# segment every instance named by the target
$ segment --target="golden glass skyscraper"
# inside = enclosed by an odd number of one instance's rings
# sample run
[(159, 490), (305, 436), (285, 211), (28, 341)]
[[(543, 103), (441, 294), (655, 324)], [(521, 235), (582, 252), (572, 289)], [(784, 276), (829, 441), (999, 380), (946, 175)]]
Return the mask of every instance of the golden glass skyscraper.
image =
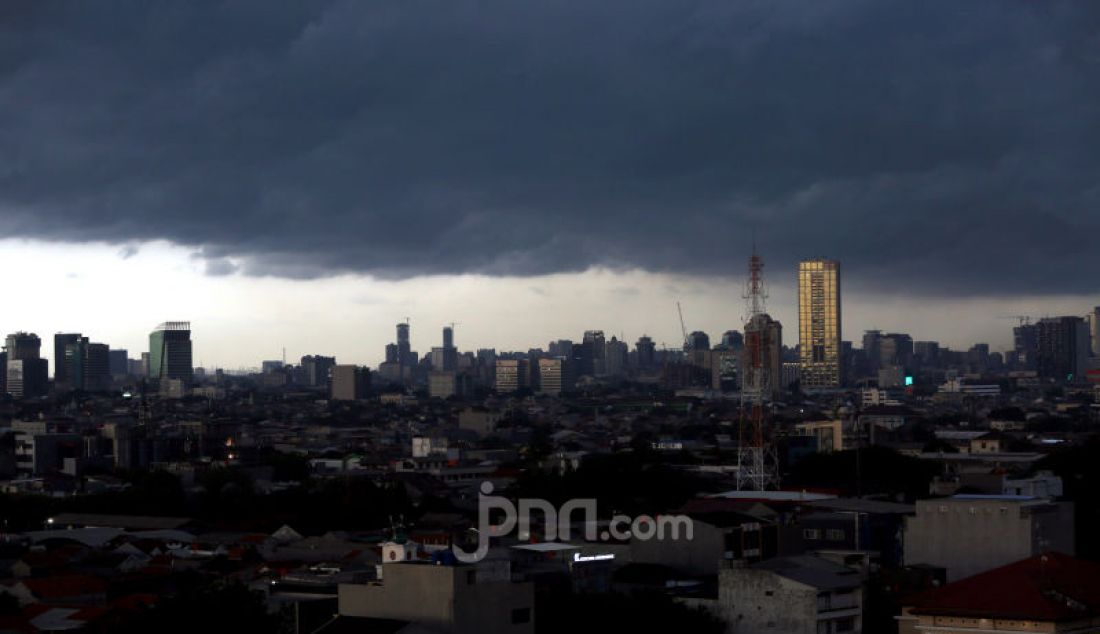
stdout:
[(800, 262), (798, 272), (800, 381), (804, 389), (841, 387), (841, 324), (840, 269), (838, 262), (825, 259), (811, 259)]

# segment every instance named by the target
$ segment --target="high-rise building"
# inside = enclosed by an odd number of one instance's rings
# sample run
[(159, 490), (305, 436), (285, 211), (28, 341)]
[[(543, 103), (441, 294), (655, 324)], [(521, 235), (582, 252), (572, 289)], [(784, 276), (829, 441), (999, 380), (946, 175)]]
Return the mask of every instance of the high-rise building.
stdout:
[(603, 375), (605, 371), (604, 363), (605, 355), (605, 337), (602, 330), (590, 330), (584, 332), (581, 348), (581, 363), (580, 370), (581, 374), (594, 376)]
[(407, 323), (400, 323), (396, 325), (398, 361), (403, 370), (406, 368), (411, 368), (414, 364), (412, 359), (410, 339), (410, 325)]
[(709, 337), (704, 331), (693, 331), (688, 336), (684, 348), (686, 353), (690, 353), (694, 351), (706, 351), (710, 350), (710, 342)]
[(1027, 370), (1033, 370), (1037, 369), (1038, 343), (1038, 327), (1034, 324), (1023, 323), (1013, 329), (1014, 351), (1016, 354), (1017, 362), (1020, 367)]
[(913, 341), (910, 335), (902, 333), (889, 333), (879, 337), (879, 368), (898, 366), (905, 367), (911, 363), (913, 352)]
[(313, 387), (319, 387), (328, 385), (329, 380), (332, 368), (336, 365), (336, 361), (334, 357), (329, 357), (317, 355), (307, 355), (300, 358), (300, 364), (303, 369), (306, 385)]
[[(457, 370), (457, 350), (454, 344), (453, 326), (443, 327), (443, 340), (441, 365), (436, 368), (451, 372)], [(436, 363), (433, 357), (433, 365)]]
[[(781, 390), (782, 368), (782, 329), (780, 323), (766, 314), (762, 313), (752, 317), (745, 326), (746, 350), (742, 355), (742, 389), (752, 394), (761, 393), (767, 398), (776, 398)], [(759, 350), (759, 361), (752, 356)]]
[(331, 369), (331, 400), (342, 401), (359, 400), (367, 397), (370, 387), (370, 374), (367, 368), (354, 365), (334, 365)]
[(1083, 381), (1087, 367), (1089, 351), (1089, 337), (1087, 325), (1081, 317), (1067, 316), (1041, 319), (1037, 324), (1037, 368), (1040, 376), (1060, 381), (1073, 382)]
[(495, 385), (498, 393), (512, 393), (528, 386), (528, 376), (529, 372), (527, 359), (497, 359), (495, 363)]
[(718, 347), (722, 350), (734, 352), (740, 351), (744, 346), (744, 339), (742, 333), (736, 330), (729, 330), (723, 333), (721, 341)]
[(109, 360), (110, 374), (114, 377), (124, 377), (129, 374), (129, 365), (128, 350), (111, 349), (109, 352)]
[(799, 323), (800, 384), (804, 389), (837, 388), (842, 385), (841, 368), (841, 300), (840, 267), (838, 262), (824, 259), (813, 259), (800, 262), (798, 270)]
[(916, 341), (914, 344), (914, 356), (920, 365), (927, 367), (936, 367), (939, 362), (939, 346), (938, 342), (932, 341)]
[(82, 337), (80, 333), (58, 333), (54, 335), (54, 378), (56, 384), (69, 384), (68, 369), (65, 359), (65, 353), (67, 345), (78, 342)]
[(20, 332), (7, 335), (5, 348), (9, 361), (28, 359), (40, 359), (41, 340), (36, 334), (32, 333)]
[(642, 369), (653, 368), (656, 364), (656, 347), (654, 341), (649, 336), (643, 335), (636, 343), (637, 361), (638, 367)]
[(1095, 357), (1100, 357), (1100, 306), (1096, 306), (1089, 315), (1090, 336), (1091, 346), (1091, 354)]
[(556, 358), (540, 358), (538, 362), (540, 381), (539, 393), (557, 396), (564, 392), (571, 391), (573, 387), (569, 361), (564, 358), (558, 357)]
[(7, 392), (17, 399), (38, 397), (46, 394), (48, 389), (48, 361), (40, 358), (41, 341), (39, 337), (32, 333), (18, 332), (7, 336), (5, 348), (6, 360), (5, 372)]
[(111, 384), (110, 361), (110, 349), (107, 344), (99, 343), (89, 343), (86, 349), (84, 364), (84, 389), (90, 391), (102, 391), (110, 389)]
[(616, 377), (624, 375), (626, 370), (629, 350), (626, 342), (618, 340), (614, 335), (611, 340), (605, 345), (605, 372), (607, 376)]
[(191, 330), (189, 322), (163, 322), (150, 335), (149, 367), (148, 378), (156, 380), (178, 380), (190, 385), (193, 377)]

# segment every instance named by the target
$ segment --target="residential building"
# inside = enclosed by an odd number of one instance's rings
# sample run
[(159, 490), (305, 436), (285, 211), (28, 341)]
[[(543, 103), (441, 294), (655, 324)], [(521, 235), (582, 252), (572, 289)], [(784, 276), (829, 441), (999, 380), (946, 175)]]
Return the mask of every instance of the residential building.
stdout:
[(716, 615), (727, 623), (727, 631), (733, 634), (758, 634), (764, 632), (779, 634), (857, 634), (862, 632), (863, 604), (863, 576), (855, 569), (811, 554), (769, 559), (749, 566), (726, 567), (719, 571), (718, 599), (710, 606)]
[(1076, 559), (1063, 553), (1044, 552), (1033, 556), (965, 578), (905, 599), (898, 621), (898, 634), (942, 633), (949, 634), (956, 632), (1000, 634), (1008, 632), (1093, 633), (1100, 632), (1100, 564)]
[(1072, 503), (1023, 496), (1003, 495), (957, 495), (953, 497), (917, 501), (915, 516), (907, 518), (904, 549), (906, 565), (926, 564), (946, 568), (948, 582), (979, 573), (1050, 550), (1074, 553), (1074, 527)]
[(838, 388), (842, 385), (841, 366), (841, 316), (840, 267), (838, 262), (824, 259), (812, 259), (800, 262), (798, 272), (800, 387), (805, 390)]
[(506, 633), (526, 634), (534, 631), (535, 614), (533, 582), (513, 582), (509, 562), (490, 560), (471, 565), (446, 564), (444, 553), (436, 554), (436, 561), (421, 560), (407, 543), (394, 548), (384, 544), (381, 580), (375, 582), (360, 584), (339, 584), (338, 589), (338, 611), (341, 619), (368, 618), (408, 621), (436, 631), (458, 634)]
[(1036, 325), (1037, 349), (1037, 369), (1041, 377), (1068, 382), (1084, 382), (1090, 349), (1088, 328), (1081, 317), (1072, 316), (1041, 319)]

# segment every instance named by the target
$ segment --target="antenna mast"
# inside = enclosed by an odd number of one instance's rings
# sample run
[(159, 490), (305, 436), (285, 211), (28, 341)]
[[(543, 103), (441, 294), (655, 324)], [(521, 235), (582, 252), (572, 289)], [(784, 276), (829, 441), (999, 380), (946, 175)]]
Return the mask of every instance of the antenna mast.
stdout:
[[(778, 461), (775, 448), (767, 437), (766, 430), (765, 399), (771, 397), (771, 385), (775, 378), (770, 376), (766, 357), (771, 357), (778, 342), (773, 340), (773, 326), (771, 318), (765, 313), (766, 288), (762, 278), (763, 260), (757, 253), (754, 243), (752, 254), (749, 259), (749, 274), (744, 295), (749, 313), (749, 318), (744, 328), (745, 342), (741, 391), (741, 414), (737, 477), (737, 489), (761, 491), (779, 487)], [(749, 417), (745, 418), (746, 405), (749, 410)]]

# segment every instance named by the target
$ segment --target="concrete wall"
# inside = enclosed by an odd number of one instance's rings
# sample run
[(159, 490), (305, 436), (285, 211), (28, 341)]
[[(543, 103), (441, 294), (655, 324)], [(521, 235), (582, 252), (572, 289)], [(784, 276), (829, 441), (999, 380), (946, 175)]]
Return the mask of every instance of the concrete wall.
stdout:
[[(340, 584), (338, 591), (339, 614), (347, 616), (383, 618), (405, 620), (447, 632), (476, 634), (485, 633), (531, 634), (534, 630), (534, 588), (532, 583), (513, 583), (509, 580), (484, 580), (486, 575), (479, 579), (477, 566), (441, 566), (422, 563), (383, 564), (383, 582), (367, 584)], [(513, 610), (529, 610), (529, 620), (525, 623), (513, 623)]]
[[(1038, 505), (1034, 503), (996, 499), (936, 499), (917, 501), (917, 515), (907, 518), (905, 536), (905, 565), (929, 564), (946, 568), (948, 583), (1029, 557), (1043, 550), (1059, 550), (1073, 554), (1072, 510), (1062, 505)], [(1041, 538), (1032, 530), (1036, 527)]]
[(725, 621), (729, 634), (757, 634), (763, 632), (774, 634), (816, 634), (817, 622), (817, 592), (814, 588), (797, 583), (769, 571), (756, 570), (749, 568), (733, 568), (720, 571), (717, 616)]
[(655, 538), (647, 540), (631, 539), (630, 546), (630, 557), (632, 562), (658, 564), (668, 566), (684, 573), (703, 575), (717, 574), (722, 565), (725, 548), (725, 530), (699, 520), (693, 520), (693, 539), (687, 540), (682, 533), (675, 541), (667, 535), (663, 541)]

